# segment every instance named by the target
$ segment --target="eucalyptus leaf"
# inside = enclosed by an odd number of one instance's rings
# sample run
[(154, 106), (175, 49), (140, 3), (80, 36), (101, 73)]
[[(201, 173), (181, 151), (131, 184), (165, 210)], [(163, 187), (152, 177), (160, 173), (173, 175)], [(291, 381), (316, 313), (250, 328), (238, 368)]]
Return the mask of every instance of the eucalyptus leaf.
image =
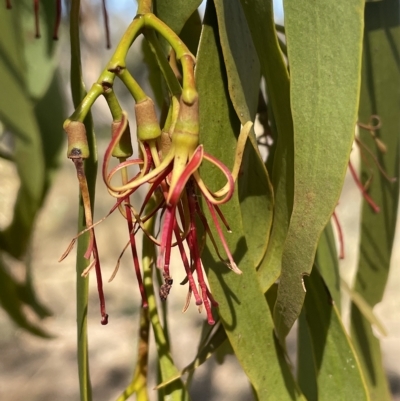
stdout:
[(189, 17), (195, 12), (202, 2), (202, 0), (154, 0), (154, 11), (157, 16), (172, 29), (175, 33), (179, 34)]
[[(352, 399), (370, 401), (364, 377), (357, 356), (340, 318), (340, 314), (329, 293), (317, 269), (313, 269), (309, 278), (305, 278), (305, 285), (307, 289), (304, 306), (305, 310), (305, 317), (308, 325), (313, 355), (307, 356), (314, 360), (317, 377), (318, 397), (319, 401), (341, 400), (346, 401)], [(303, 362), (299, 362), (299, 367), (303, 366)], [(315, 374), (312, 370), (309, 374)], [(301, 356), (307, 358), (306, 354)]]
[[(221, 209), (231, 226), (232, 233), (226, 238), (235, 259), (243, 273), (240, 277), (227, 269), (225, 265), (219, 262), (212, 248), (208, 247), (203, 251), (202, 258), (204, 264), (208, 268), (208, 276), (211, 289), (220, 306), (218, 311), (228, 337), (237, 358), (248, 377), (259, 400), (269, 400), (273, 399), (286, 400), (303, 399), (295, 383), (282, 350), (274, 338), (272, 316), (257, 278), (254, 261), (246, 243), (252, 239), (246, 237), (238, 194), (235, 192), (234, 197)], [(223, 57), (219, 42), (219, 38), (215, 10), (212, 3), (208, 3), (199, 48), (196, 75), (200, 99), (200, 138), (206, 150), (228, 165), (232, 165), (234, 152), (236, 145), (236, 134), (241, 126), (228, 96), (228, 81), (223, 64)], [(217, 185), (221, 183), (221, 177), (205, 165), (201, 170), (201, 174), (206, 183), (213, 182)], [(212, 87), (212, 96), (208, 95)]]
[(302, 276), (311, 272), (319, 237), (330, 218), (337, 203), (343, 183), (354, 135), (359, 95), (364, 1), (349, 2), (345, 0), (330, 1), (322, 0), (316, 3), (287, 0), (284, 4), (286, 34), (291, 81), (290, 94), (294, 131), (294, 169), (295, 173), (293, 210), (282, 256), (282, 271), (276, 304), (274, 310), (274, 318), (277, 335), (282, 343), (300, 313), (305, 295), (302, 285)]
[(18, 14), (20, 18), (20, 23), (24, 45), (23, 52), (26, 68), (26, 82), (28, 92), (33, 99), (40, 99), (46, 92), (50, 84), (59, 61), (54, 55), (57, 46), (57, 42), (53, 40), (53, 26), (55, 18), (55, 5), (51, 2), (41, 2), (39, 9), (39, 26), (41, 37), (36, 39), (35, 34), (35, 16), (32, 10), (32, 1), (28, 0), (16, 2), (16, 8), (13, 12)]
[[(12, 222), (4, 231), (0, 232), (0, 247), (16, 258), (22, 258), (27, 249), (31, 232), (36, 214), (42, 204), (45, 176), (45, 171), (42, 142), (38, 125), (31, 102), (8, 70), (1, 68), (5, 66), (0, 58), (0, 84), (9, 91), (11, 99), (6, 100), (3, 96), (0, 101), (0, 117), (9, 129), (17, 133), (14, 137), (14, 158), (20, 181), (20, 187), (14, 207), (14, 213)], [(8, 104), (11, 100), (13, 103)]]
[(317, 374), (315, 357), (313, 348), (311, 335), (305, 315), (305, 309), (303, 308), (298, 318), (297, 339), (297, 380), (302, 392), (307, 399), (307, 401), (318, 401), (318, 393)]
[(266, 255), (258, 269), (259, 276), (264, 292), (275, 282), (280, 274), (283, 247), (286, 237), (293, 205), (293, 176), (294, 172), (293, 161), (293, 126), (290, 106), (289, 79), (288, 70), (279, 47), (274, 20), (272, 0), (255, 0), (249, 1), (241, 0), (242, 5), (260, 62), (262, 73), (266, 81), (268, 99), (269, 115), (273, 116), (273, 121), (276, 131), (274, 158), (271, 178), (274, 191), (274, 216), (271, 234)]
[[(362, 80), (359, 115), (359, 123), (368, 124), (372, 115), (380, 116), (381, 128), (373, 133), (385, 144), (388, 153), (382, 154), (377, 143), (368, 131), (360, 128), (359, 140), (371, 150), (388, 175), (392, 177), (399, 177), (399, 143), (400, 121), (398, 117), (400, 98), (400, 3), (394, 0), (366, 3)], [(399, 181), (390, 183), (380, 172), (378, 166), (371, 162), (369, 166), (362, 164), (361, 177), (364, 182), (373, 174), (373, 178), (368, 190), (369, 194), (382, 210), (379, 214), (374, 213), (364, 200), (362, 208), (360, 251), (359, 260), (354, 289), (368, 304), (372, 308), (381, 301), (388, 277), (396, 224), (399, 192)], [(361, 361), (369, 388), (371, 399), (384, 401), (391, 399), (386, 376), (382, 364), (382, 359), (379, 341), (374, 335), (370, 323), (354, 303), (352, 307), (351, 330), (352, 339)]]
[(2, 307), (16, 324), (20, 327), (37, 336), (47, 338), (51, 338), (52, 336), (40, 327), (28, 320), (23, 310), (24, 301), (27, 301), (26, 297), (21, 299), (21, 286), (7, 271), (2, 259), (0, 257), (0, 303)]
[(341, 284), (338, 259), (334, 235), (331, 223), (329, 222), (321, 235), (316, 254), (315, 263), (328, 288), (334, 302), (338, 310), (341, 311)]
[[(219, 37), (227, 76), (229, 93), (233, 106), (242, 125), (244, 125), (249, 121), (254, 121), (257, 108), (260, 82), (260, 71), (258, 59), (241, 5), (239, 0), (214, 0), (218, 23)], [(273, 198), (272, 189), (268, 174), (258, 149), (253, 129), (250, 133), (250, 143), (246, 147), (241, 169), (241, 178), (239, 182), (239, 194), (241, 205), (241, 211), (243, 219), (243, 227), (248, 238), (249, 251), (253, 256), (255, 267), (261, 262), (267, 248), (272, 220)]]
[(184, 374), (189, 373), (193, 373), (195, 369), (202, 365), (205, 362), (218, 350), (220, 346), (226, 342), (227, 338), (223, 325), (219, 325), (217, 329), (213, 333), (205, 342), (201, 344), (197, 353), (193, 361), (180, 371), (177, 375), (162, 383), (156, 386), (156, 390), (166, 386), (176, 380), (181, 378)]

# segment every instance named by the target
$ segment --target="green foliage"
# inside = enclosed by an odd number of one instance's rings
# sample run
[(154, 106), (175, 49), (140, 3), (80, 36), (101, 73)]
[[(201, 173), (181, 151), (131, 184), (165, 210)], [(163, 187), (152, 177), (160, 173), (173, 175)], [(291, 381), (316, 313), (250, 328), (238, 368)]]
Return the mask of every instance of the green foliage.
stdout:
[[(44, 331), (27, 320), (22, 308), (24, 304), (32, 308), (38, 318), (43, 318), (50, 315), (49, 311), (36, 300), (31, 280), (29, 247), (36, 217), (44, 201), (59, 163), (60, 152), (63, 142), (62, 123), (64, 115), (63, 108), (63, 99), (56, 67), (54, 44), (52, 40), (39, 41), (33, 40), (33, 14), (27, 9), (29, 1), (18, 2), (14, 12), (7, 11), (4, 7), (0, 7), (0, 24), (3, 30), (0, 40), (0, 82), (3, 94), (0, 98), (0, 118), (6, 131), (13, 133), (11, 150), (7, 153), (17, 169), (20, 185), (11, 222), (4, 230), (0, 231), (0, 273), (3, 278), (0, 282), (1, 304), (15, 322), (36, 335), (48, 336)], [(15, 280), (3, 257), (4, 253), (23, 261), (27, 265), (25, 282), (20, 283)], [(54, 10), (47, 4), (42, 11), (41, 31), (47, 37), (52, 23), (45, 17)]]
[[(80, 0), (72, 0), (70, 13), (71, 87), (75, 111), (65, 122), (82, 195), (79, 205), (79, 231), (89, 228), (78, 240), (77, 265), (77, 288), (78, 358), (81, 400), (92, 400), (89, 366), (89, 341), (86, 324), (88, 309), (88, 277), (82, 278), (92, 259), (96, 272), (103, 319), (105, 311), (100, 264), (92, 222), (98, 157), (103, 159), (103, 180), (129, 226), (129, 242), (142, 296), (143, 307), (139, 317), (138, 353), (131, 382), (117, 400), (125, 400), (135, 393), (139, 401), (149, 400), (148, 375), (151, 331), (156, 343), (159, 399), (190, 400), (190, 381), (199, 366), (216, 354), (234, 353), (250, 383), (256, 400), (390, 400), (379, 342), (371, 326), (385, 332), (372, 310), (382, 299), (389, 272), (397, 215), (399, 184), (390, 178), (399, 174), (400, 36), (399, 0), (349, 2), (344, 0), (312, 2), (284, 1), (285, 27), (275, 27), (272, 0), (207, 0), (203, 22), (198, 11), (200, 0), (138, 1), (140, 12), (131, 23), (100, 76), (87, 92), (83, 84), (79, 32)], [(40, 13), (42, 40), (32, 41), (34, 18), (25, 0), (12, 12), (0, 8), (0, 24), (5, 32), (0, 38), (0, 82), (6, 96), (0, 96), (0, 119), (14, 142), (8, 153), (0, 154), (15, 163), (21, 183), (11, 224), (0, 232), (0, 299), (2, 307), (19, 326), (39, 336), (49, 335), (26, 318), (23, 309), (27, 304), (40, 319), (50, 313), (36, 298), (32, 284), (28, 250), (34, 223), (56, 171), (62, 139), (63, 104), (54, 45), (50, 38), (54, 8), (44, 3)], [(381, 207), (378, 214), (364, 200), (361, 215), (360, 254), (354, 289), (342, 284), (334, 235), (330, 222), (340, 194), (354, 139), (363, 157), (360, 180), (365, 198), (369, 196)], [(168, 321), (173, 313), (156, 299), (167, 300), (177, 271), (169, 256), (172, 246), (179, 248), (190, 296), (206, 310), (208, 323), (217, 325), (215, 330), (204, 326), (194, 359), (183, 369), (174, 363), (174, 335), (170, 341)], [(136, 122), (141, 133), (138, 138), (140, 153), (135, 160), (119, 156), (118, 167), (108, 172), (108, 163), (119, 140), (130, 136), (127, 121), (112, 87), (119, 78), (136, 102)], [(112, 113), (115, 130), (105, 155), (98, 156), (90, 110), (97, 98), (103, 95)], [(143, 32), (143, 49), (155, 101), (161, 112), (158, 119), (152, 101), (126, 67), (126, 53)], [(265, 111), (268, 117), (262, 124), (271, 144), (266, 158), (261, 157), (254, 123)], [(26, 261), (26, 282), (17, 282), (5, 262), (4, 254)], [(295, 376), (286, 345), (286, 338), (297, 320), (297, 371)], [(344, 327), (341, 313), (343, 288), (352, 297), (350, 333)], [(84, 125), (91, 157), (82, 160), (84, 141), (72, 127)], [(148, 189), (139, 207), (129, 198), (139, 187)], [(138, 230), (143, 231), (143, 253), (140, 259), (136, 247)], [(133, 165), (141, 173), (129, 174)], [(118, 184), (114, 178), (115, 173), (122, 174)]]
[[(376, 133), (378, 138), (386, 145), (387, 153), (383, 154), (368, 131), (360, 128), (359, 138), (369, 148), (390, 177), (399, 177), (399, 142), (400, 122), (398, 116), (398, 106), (400, 102), (400, 76), (399, 72), (400, 62), (400, 8), (398, 0), (367, 4), (365, 11), (365, 26), (361, 92), (360, 97), (359, 123), (368, 123), (372, 114), (379, 116), (382, 126)], [(363, 162), (361, 172), (363, 178), (373, 177), (369, 192), (382, 211), (376, 215), (364, 201), (362, 207), (362, 226), (360, 244), (360, 255), (354, 290), (359, 293), (372, 308), (382, 299), (388, 276), (395, 231), (399, 191), (399, 182), (389, 182), (381, 173), (376, 164), (368, 165)], [(360, 356), (371, 399), (388, 400), (390, 396), (386, 377), (383, 369), (379, 340), (374, 336), (370, 323), (354, 303), (352, 309), (352, 322), (351, 331), (355, 347)]]
[(363, 7), (363, 0), (356, 3), (321, 1), (317, 5), (307, 2), (289, 1), (285, 2), (285, 25), (291, 80), (290, 94), (294, 131), (294, 193), (293, 210), (282, 256), (282, 268), (277, 300), (274, 310), (274, 319), (278, 338), (283, 341), (300, 313), (305, 294), (302, 285), (302, 276), (311, 272), (319, 237), (332, 214), (339, 198), (353, 140), (357, 113), (360, 81), (360, 69), (362, 45)]

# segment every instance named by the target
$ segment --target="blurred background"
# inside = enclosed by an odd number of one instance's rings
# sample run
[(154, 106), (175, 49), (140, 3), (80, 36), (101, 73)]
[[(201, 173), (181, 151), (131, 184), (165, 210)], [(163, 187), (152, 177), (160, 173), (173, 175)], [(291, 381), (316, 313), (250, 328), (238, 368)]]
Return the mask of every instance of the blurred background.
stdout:
[[(39, 304), (50, 310), (52, 315), (43, 320), (29, 307), (22, 305), (22, 309), (28, 320), (53, 337), (48, 339), (35, 336), (18, 327), (4, 310), (0, 308), (0, 400), (20, 401), (79, 400), (79, 391), (76, 356), (75, 281), (75, 252), (61, 263), (56, 262), (76, 233), (78, 188), (74, 166), (65, 156), (66, 146), (60, 139), (52, 156), (52, 168), (48, 178), (48, 192), (34, 224), (34, 232), (27, 257), (22, 262), (2, 251), (0, 256), (3, 269), (18, 282), (26, 281), (26, 265)], [(101, 255), (107, 305), (110, 320), (108, 326), (101, 326), (97, 290), (93, 276), (90, 281), (89, 330), (90, 362), (94, 400), (99, 401), (116, 399), (130, 381), (137, 352), (136, 345), (140, 301), (136, 280), (129, 256), (123, 258), (118, 274), (112, 283), (106, 283), (127, 240), (127, 229), (121, 216), (114, 214), (97, 228), (98, 244)], [(57, 95), (60, 102), (42, 112), (54, 114), (55, 136), (62, 138), (61, 123), (73, 111), (69, 86), (69, 35), (67, 21), (68, 2), (63, 3), (63, 11), (58, 43), (48, 44), (49, 34), (44, 28), (47, 15), (41, 14), (42, 38), (38, 42), (35, 36), (31, 1), (23, 1), (14, 10), (0, 10), (1, 21), (10, 17), (4, 13), (26, 13), (24, 24), (25, 39), (31, 42), (31, 57), (27, 59), (28, 69), (35, 70), (36, 55), (42, 56), (47, 51), (54, 52), (52, 65), (42, 65), (33, 75), (31, 86), (33, 93), (47, 90), (54, 82), (40, 82), (50, 67), (57, 70)], [(108, 3), (112, 48), (107, 51), (101, 1), (82, 1), (81, 20), (82, 60), (85, 85), (90, 87), (110, 57), (116, 44), (136, 12), (136, 3), (132, 0)], [(216, 355), (195, 371), (191, 387), (192, 400), (252, 400), (250, 385), (233, 355), (221, 359)], [(399, 236), (397, 232), (390, 276), (384, 300), (374, 310), (388, 332), (387, 336), (381, 339), (385, 365), (395, 400), (400, 400), (400, 299), (400, 265)], [(181, 369), (191, 362), (195, 355), (205, 317), (192, 305), (184, 315), (181, 311), (186, 299), (186, 289), (175, 286), (168, 302), (173, 358)], [(361, 201), (361, 194), (348, 173), (337, 213), (343, 228), (346, 257), (340, 263), (342, 277), (348, 284), (352, 283), (358, 256), (359, 212)], [(20, 183), (17, 165), (6, 157), (15, 144), (10, 133), (0, 124), (0, 187), (0, 230), (4, 230), (11, 223)], [(99, 155), (103, 155), (110, 133), (111, 118), (105, 103), (101, 97), (93, 108)], [(127, 66), (147, 92), (151, 93), (140, 40), (137, 40), (130, 53)], [(105, 215), (113, 204), (99, 177), (97, 182), (95, 220)], [(117, 84), (116, 89), (124, 109), (128, 112), (132, 127), (134, 126), (133, 101)], [(294, 329), (288, 340), (289, 355), (295, 356), (296, 339)], [(151, 356), (150, 377), (156, 386), (156, 369), (154, 352)], [(276, 2), (276, 19), (281, 24), (283, 16), (281, 2)], [(348, 313), (349, 299), (344, 292), (343, 314)], [(356, 166), (359, 155), (355, 147), (351, 156)], [(42, 46), (41, 55), (34, 46)], [(3, 92), (0, 97), (11, 102)]]

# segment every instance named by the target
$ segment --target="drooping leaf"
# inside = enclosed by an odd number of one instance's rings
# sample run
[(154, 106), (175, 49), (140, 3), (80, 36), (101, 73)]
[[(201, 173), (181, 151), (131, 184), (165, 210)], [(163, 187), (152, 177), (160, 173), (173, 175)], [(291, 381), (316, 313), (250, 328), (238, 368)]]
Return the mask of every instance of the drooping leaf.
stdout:
[[(305, 278), (305, 285), (307, 289), (304, 306), (306, 319), (309, 331), (311, 342), (312, 355), (299, 354), (299, 356), (312, 359), (315, 364), (315, 370), (310, 372), (311, 378), (316, 374), (317, 378), (318, 398), (312, 398), (320, 401), (341, 400), (346, 401), (352, 399), (370, 401), (361, 367), (354, 349), (342, 323), (339, 312), (330, 295), (317, 269), (313, 269), (309, 278)], [(299, 368), (304, 367), (304, 362), (299, 360)], [(304, 376), (308, 372), (302, 372)]]
[(326, 284), (338, 310), (341, 311), (341, 295), (340, 291), (341, 285), (339, 270), (338, 256), (333, 232), (331, 223), (328, 223), (321, 236), (318, 246), (315, 260), (315, 264), (324, 280)]
[(192, 53), (194, 56), (197, 52), (201, 31), (202, 23), (200, 15), (198, 10), (195, 10), (191, 16), (188, 19), (180, 32), (180, 37)]
[(200, 5), (202, 1), (200, 0), (154, 0), (154, 6), (155, 14), (172, 29), (175, 33), (179, 34), (188, 19), (195, 11)]
[[(386, 145), (387, 153), (383, 155), (368, 130), (360, 129), (359, 137), (361, 142), (371, 150), (390, 177), (399, 177), (399, 143), (400, 121), (398, 117), (400, 97), (400, 6), (398, 1), (386, 0), (381, 2), (367, 3), (365, 10), (365, 23), (362, 80), (360, 100), (359, 123), (368, 124), (372, 115), (380, 116), (381, 128), (374, 133)], [(365, 182), (372, 173), (373, 177), (369, 189), (369, 194), (382, 210), (376, 215), (364, 201), (362, 208), (360, 251), (358, 268), (354, 289), (372, 308), (381, 301), (388, 277), (395, 230), (399, 191), (399, 183), (390, 183), (382, 175), (372, 161), (369, 166), (362, 165), (362, 178)], [(370, 322), (364, 317), (355, 304), (352, 305), (351, 335), (362, 364), (372, 400), (385, 400), (391, 398), (385, 373), (382, 364), (382, 359), (379, 341), (373, 333)]]
[(219, 325), (215, 332), (201, 344), (200, 343), (199, 349), (193, 361), (180, 371), (177, 375), (162, 383), (157, 386), (156, 389), (162, 388), (176, 380), (180, 379), (183, 375), (187, 373), (191, 373), (209, 359), (219, 348), (223, 344), (227, 341), (227, 336), (223, 327), (223, 325)]
[(286, 33), (291, 81), (290, 94), (294, 131), (294, 169), (295, 173), (293, 210), (282, 258), (282, 271), (277, 301), (274, 310), (274, 318), (277, 335), (282, 343), (300, 313), (305, 294), (302, 285), (302, 276), (311, 271), (319, 238), (335, 207), (341, 191), (354, 133), (358, 103), (362, 40), (363, 12), (364, 1), (349, 2), (345, 0), (331, 1), (324, 0), (316, 3), (287, 0), (284, 4)]
[(14, 208), (13, 220), (7, 228), (0, 233), (0, 247), (16, 258), (22, 258), (27, 248), (35, 216), (41, 204), (44, 184), (44, 166), (42, 144), (38, 124), (35, 117), (32, 103), (26, 91), (22, 88), (4, 60), (0, 57), (0, 83), (7, 96), (0, 96), (0, 118), (8, 129), (14, 134), (14, 141), (13, 158), (16, 164), (20, 182), (20, 188)]
[(341, 279), (342, 288), (348, 295), (351, 301), (364, 318), (379, 331), (382, 336), (387, 336), (388, 334), (384, 326), (378, 317), (374, 313), (372, 308), (364, 298), (357, 292), (351, 289), (345, 281)]
[[(1, 82), (7, 96), (0, 97), (0, 118), (14, 135), (14, 159), (16, 163), (20, 180), (20, 188), (14, 209), (14, 217), (9, 227), (1, 233), (0, 242), (5, 250), (17, 258), (22, 258), (27, 249), (36, 215), (41, 206), (50, 183), (50, 177), (55, 171), (63, 136), (61, 130), (63, 103), (57, 81), (53, 79), (55, 70), (54, 45), (49, 31), (54, 19), (49, 15), (54, 11), (52, 5), (47, 4), (41, 7), (40, 26), (44, 38), (38, 41), (34, 36), (34, 21), (31, 1), (17, 2), (16, 9), (8, 12), (3, 7), (0, 11), (1, 17), (7, 29), (7, 34), (0, 39), (0, 45), (4, 57), (0, 58)], [(50, 93), (49, 85), (53, 85)]]
[(315, 359), (310, 331), (306, 320), (304, 308), (303, 308), (298, 318), (297, 341), (297, 381), (301, 390), (308, 401), (318, 401), (318, 392), (317, 375)]
[[(260, 82), (260, 69), (256, 51), (254, 47), (243, 10), (239, 0), (214, 0), (218, 22), (219, 37), (227, 76), (229, 93), (233, 106), (242, 125), (244, 125), (249, 121), (254, 121), (257, 108)], [(248, 241), (249, 250), (257, 267), (266, 252), (272, 220), (273, 196), (268, 174), (258, 149), (253, 129), (250, 134), (250, 143), (246, 147), (241, 169), (241, 178), (239, 182), (239, 194), (244, 228)]]
[(37, 336), (48, 338), (52, 337), (45, 330), (28, 320), (22, 308), (25, 300), (20, 298), (20, 286), (12, 276), (7, 271), (1, 258), (0, 259), (0, 304), (2, 307), (16, 324), (20, 327)]
[(280, 274), (283, 245), (286, 238), (293, 202), (293, 125), (290, 107), (289, 80), (288, 71), (280, 50), (275, 29), (272, 0), (259, 0), (247, 1), (241, 0), (242, 4), (260, 62), (262, 74), (265, 78), (267, 86), (269, 113), (273, 118), (273, 122), (276, 127), (277, 137), (275, 147), (273, 169), (271, 178), (274, 190), (274, 216), (271, 234), (266, 255), (258, 270), (262, 286), (265, 291), (274, 283)]
[[(281, 348), (274, 338), (272, 316), (258, 281), (254, 261), (248, 250), (247, 242), (252, 240), (246, 238), (238, 195), (236, 191), (230, 202), (221, 209), (231, 226), (232, 232), (227, 238), (235, 260), (243, 272), (242, 276), (234, 275), (224, 264), (216, 262), (217, 258), (212, 249), (207, 247), (201, 256), (205, 266), (209, 268), (208, 276), (211, 289), (220, 306), (218, 311), (228, 337), (236, 356), (248, 377), (259, 400), (273, 399), (275, 394), (279, 394), (280, 400), (304, 399), (297, 388)], [(228, 165), (232, 165), (236, 144), (236, 135), (239, 130), (240, 124), (228, 95), (228, 85), (218, 34), (217, 21), (213, 4), (208, 2), (198, 55), (196, 74), (200, 99), (200, 140), (208, 151)], [(203, 179), (216, 185), (221, 184), (221, 177), (205, 165), (201, 172)], [(259, 213), (265, 213), (264, 209)]]
[(44, 95), (47, 90), (59, 61), (54, 55), (58, 43), (52, 39), (55, 16), (55, 4), (52, 2), (41, 2), (39, 9), (39, 26), (41, 37), (36, 39), (35, 34), (35, 17), (32, 7), (32, 1), (28, 0), (16, 2), (15, 10), (11, 11), (19, 14), (23, 40), (24, 40), (23, 54), (25, 59), (26, 69), (27, 73), (26, 78), (27, 91), (34, 100), (40, 99)]

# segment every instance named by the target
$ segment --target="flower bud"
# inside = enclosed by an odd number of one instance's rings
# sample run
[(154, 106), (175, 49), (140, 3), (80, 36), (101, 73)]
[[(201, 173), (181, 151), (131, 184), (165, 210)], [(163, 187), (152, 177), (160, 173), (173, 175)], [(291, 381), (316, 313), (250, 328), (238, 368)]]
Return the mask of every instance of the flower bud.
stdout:
[(145, 101), (140, 102), (135, 105), (135, 110), (137, 126), (137, 132), (138, 140), (145, 141), (158, 138), (161, 134), (161, 129), (160, 129), (153, 101), (148, 97)]
[(64, 129), (68, 137), (68, 142), (67, 157), (71, 159), (81, 158), (85, 159), (89, 157), (89, 149), (86, 135), (86, 131), (85, 127), (83, 123), (79, 121), (75, 121), (67, 120), (64, 124)]

